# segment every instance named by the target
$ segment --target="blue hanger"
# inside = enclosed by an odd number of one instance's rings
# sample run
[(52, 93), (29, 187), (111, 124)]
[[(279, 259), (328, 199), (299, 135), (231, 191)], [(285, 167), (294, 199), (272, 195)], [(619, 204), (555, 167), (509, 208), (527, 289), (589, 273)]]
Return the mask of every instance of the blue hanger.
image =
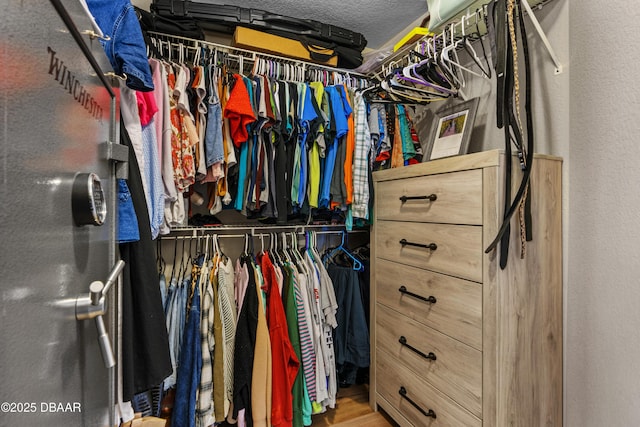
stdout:
[(345, 246), (344, 247), (345, 242), (345, 238), (346, 232), (342, 230), (342, 240), (340, 245), (332, 250), (333, 251), (329, 254), (329, 258), (333, 258), (334, 255), (340, 250), (344, 252), (348, 257), (352, 259), (353, 263), (353, 269), (357, 271), (364, 271), (364, 267), (361, 261), (351, 254)]

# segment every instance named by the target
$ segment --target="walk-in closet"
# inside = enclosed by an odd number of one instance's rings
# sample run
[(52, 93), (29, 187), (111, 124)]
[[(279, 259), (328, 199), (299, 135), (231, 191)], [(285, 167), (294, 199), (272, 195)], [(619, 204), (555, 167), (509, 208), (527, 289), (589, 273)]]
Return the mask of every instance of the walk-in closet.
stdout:
[(253, 1), (243, 0), (50, 0), (44, 2), (0, 0), (1, 137), (0, 362), (5, 378), (0, 396), (0, 426), (179, 427), (386, 427), (627, 426), (640, 424), (633, 354), (640, 350), (633, 318), (637, 297), (635, 194), (636, 87), (630, 69), (638, 51), (626, 32), (636, 17), (628, 3), (562, 0)]

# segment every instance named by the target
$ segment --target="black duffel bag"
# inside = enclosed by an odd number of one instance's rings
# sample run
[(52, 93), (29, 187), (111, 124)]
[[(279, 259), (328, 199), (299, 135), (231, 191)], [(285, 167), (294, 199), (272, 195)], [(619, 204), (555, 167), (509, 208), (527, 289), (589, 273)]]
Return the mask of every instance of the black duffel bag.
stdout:
[(143, 34), (149, 31), (173, 35), (200, 40), (204, 40), (204, 32), (196, 20), (192, 18), (177, 17), (169, 18), (161, 16), (153, 12), (149, 12), (134, 6)]
[(186, 0), (153, 0), (151, 10), (162, 16), (169, 18), (195, 18), (202, 29), (232, 34), (237, 26), (241, 26), (298, 40), (302, 36), (315, 40), (330, 43), (361, 51), (366, 47), (367, 41), (364, 35), (347, 29), (313, 20), (296, 18), (272, 13), (263, 10), (218, 4), (205, 0), (194, 1)]

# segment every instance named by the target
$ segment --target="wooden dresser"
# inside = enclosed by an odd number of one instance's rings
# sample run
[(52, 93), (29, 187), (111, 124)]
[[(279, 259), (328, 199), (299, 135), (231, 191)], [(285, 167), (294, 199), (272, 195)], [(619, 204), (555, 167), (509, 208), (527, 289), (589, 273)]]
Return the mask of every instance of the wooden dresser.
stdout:
[[(536, 155), (531, 179), (533, 231), (533, 241), (527, 242), (525, 259), (520, 258), (520, 237), (517, 214), (512, 218), (510, 252), (506, 270), (499, 269), (499, 250), (483, 253), (500, 228), (503, 209), (502, 187), (505, 157), (502, 151), (496, 150), (437, 160), (402, 168), (375, 172), (375, 219), (372, 240), (372, 345), (371, 402), (373, 408), (381, 407), (402, 426), (477, 426), (492, 427), (515, 426), (530, 427), (562, 425), (562, 228), (561, 215), (562, 187), (562, 161), (555, 157)], [(522, 174), (514, 158), (514, 194)]]

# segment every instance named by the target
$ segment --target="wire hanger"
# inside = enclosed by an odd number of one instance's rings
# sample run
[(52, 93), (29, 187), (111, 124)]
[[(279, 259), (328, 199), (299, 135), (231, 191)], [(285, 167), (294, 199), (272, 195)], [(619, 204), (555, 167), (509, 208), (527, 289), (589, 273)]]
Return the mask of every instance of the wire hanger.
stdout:
[(162, 250), (162, 244), (160, 239), (158, 239), (156, 245), (156, 256), (158, 273), (162, 275), (163, 276), (165, 275), (166, 267), (166, 263), (163, 257)]

